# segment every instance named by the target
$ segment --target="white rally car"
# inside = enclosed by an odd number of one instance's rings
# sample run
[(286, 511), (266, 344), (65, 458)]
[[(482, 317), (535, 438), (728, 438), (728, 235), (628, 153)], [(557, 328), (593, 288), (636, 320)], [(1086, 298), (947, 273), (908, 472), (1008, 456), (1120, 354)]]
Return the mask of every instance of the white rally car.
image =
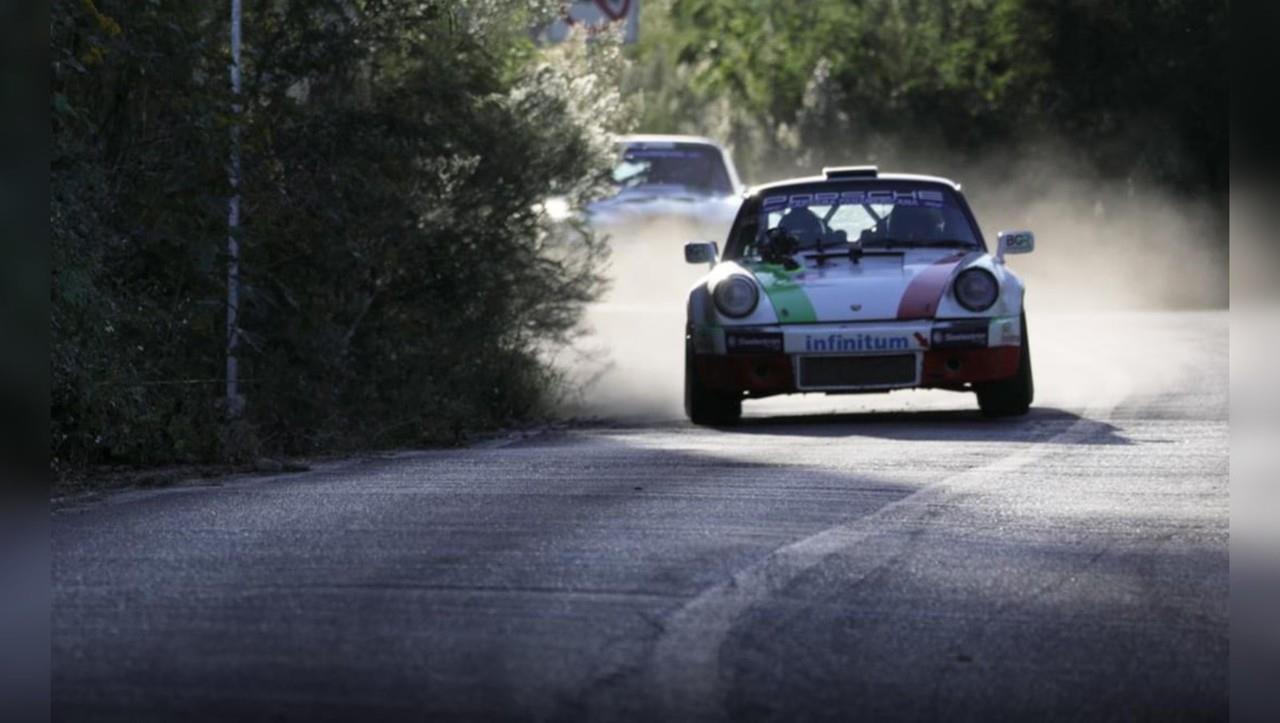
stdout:
[(629, 135), (618, 139), (619, 156), (612, 175), (615, 194), (590, 204), (585, 208), (587, 220), (597, 232), (624, 241), (652, 230), (655, 223), (676, 227), (693, 234), (695, 238), (719, 238), (725, 235), (741, 203), (742, 186), (731, 158), (723, 147), (708, 138), (677, 135)]
[(686, 262), (711, 264), (711, 271), (695, 284), (688, 298), (684, 403), (690, 419), (699, 424), (733, 424), (740, 416), (743, 399), (793, 393), (862, 393), (907, 388), (936, 388), (976, 392), (981, 410), (987, 417), (1026, 414), (1034, 393), (1021, 281), (1005, 264), (1005, 255), (1033, 251), (1034, 235), (1026, 231), (1000, 233), (992, 255), (958, 184), (944, 178), (880, 173), (875, 167), (824, 168), (824, 175), (763, 185), (745, 194), (722, 255), (713, 241), (685, 244)]

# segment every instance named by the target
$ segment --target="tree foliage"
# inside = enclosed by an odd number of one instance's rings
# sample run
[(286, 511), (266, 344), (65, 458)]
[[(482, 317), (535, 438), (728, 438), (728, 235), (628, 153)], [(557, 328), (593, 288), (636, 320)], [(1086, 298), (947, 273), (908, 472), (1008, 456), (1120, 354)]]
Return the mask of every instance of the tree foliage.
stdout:
[(1032, 146), (1046, 137), (1063, 139), (1102, 173), (1121, 178), (1134, 176), (1186, 191), (1224, 191), (1227, 181), (1227, 3), (1222, 0), (812, 0), (781, 4), (759, 0), (654, 0), (646, 4), (645, 27), (625, 83), (647, 130), (708, 132), (731, 141), (748, 177), (813, 169), (817, 158), (834, 154), (873, 157), (903, 146), (921, 146), (974, 157), (995, 147)]
[[(540, 17), (518, 2), (246, 2), (243, 111), (235, 115), (227, 86), (227, 19), (222, 4), (85, 1), (55, 4), (51, 17), (53, 152), (51, 164), (53, 444), (54, 467), (104, 460), (155, 462), (247, 456), (261, 449), (290, 451), (445, 440), (537, 412), (554, 390), (554, 373), (539, 352), (571, 335), (581, 307), (599, 289), (600, 246), (589, 236), (553, 237), (536, 204), (551, 193), (577, 199), (592, 192), (609, 157), (604, 127), (616, 120), (616, 88), (590, 71), (585, 55), (617, 52), (608, 42), (552, 54), (534, 52), (526, 29)], [(220, 403), (223, 375), (227, 162), (231, 124), (239, 123), (243, 149), (241, 354), (249, 407), (242, 424), (226, 426)]]
[[(1221, 200), (1227, 188), (1226, 0), (645, 0), (640, 43), (621, 59), (615, 42), (574, 43), (548, 50), (533, 45), (529, 31), (558, 8), (556, 0), (284, 0), (245, 0), (244, 94), (237, 114), (228, 90), (227, 16), (225, 4), (67, 0), (50, 8), (51, 47), (52, 453), (57, 470), (108, 459), (148, 463), (248, 456), (260, 450), (298, 451), (443, 440), (533, 413), (546, 403), (557, 381), (543, 354), (571, 337), (581, 308), (599, 289), (602, 249), (588, 233), (572, 239), (552, 234), (537, 204), (551, 194), (581, 201), (594, 193), (609, 159), (608, 131), (699, 132), (729, 142), (748, 181), (814, 170), (825, 162), (875, 160), (908, 149), (964, 162), (993, 152), (1030, 156), (1046, 138), (1110, 180), (1141, 181)], [(221, 403), (225, 342), (226, 165), (232, 124), (242, 129), (244, 181), (242, 356), (249, 411), (241, 424), (227, 426)]]

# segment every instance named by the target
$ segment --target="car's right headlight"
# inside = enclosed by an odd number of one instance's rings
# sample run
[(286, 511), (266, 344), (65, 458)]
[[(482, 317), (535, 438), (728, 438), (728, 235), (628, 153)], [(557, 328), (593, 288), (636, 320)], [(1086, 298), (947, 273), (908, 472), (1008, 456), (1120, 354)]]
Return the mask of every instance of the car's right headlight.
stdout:
[(956, 279), (954, 285), (954, 292), (957, 300), (962, 306), (971, 311), (978, 312), (984, 311), (994, 305), (998, 297), (999, 291), (999, 285), (994, 275), (985, 269), (978, 267), (974, 267), (961, 272)]
[(755, 309), (758, 303), (758, 291), (755, 283), (750, 279), (741, 275), (733, 275), (727, 277), (716, 284), (713, 293), (714, 302), (719, 311), (729, 317), (738, 318), (747, 316)]

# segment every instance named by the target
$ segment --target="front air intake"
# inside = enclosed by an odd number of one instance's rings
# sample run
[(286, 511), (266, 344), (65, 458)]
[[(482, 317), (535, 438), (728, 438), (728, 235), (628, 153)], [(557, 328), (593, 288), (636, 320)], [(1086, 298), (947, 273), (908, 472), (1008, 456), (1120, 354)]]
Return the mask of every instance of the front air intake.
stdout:
[(917, 370), (917, 356), (913, 354), (891, 355), (821, 356), (803, 356), (799, 358), (798, 389), (805, 390), (873, 389), (915, 385), (918, 381)]

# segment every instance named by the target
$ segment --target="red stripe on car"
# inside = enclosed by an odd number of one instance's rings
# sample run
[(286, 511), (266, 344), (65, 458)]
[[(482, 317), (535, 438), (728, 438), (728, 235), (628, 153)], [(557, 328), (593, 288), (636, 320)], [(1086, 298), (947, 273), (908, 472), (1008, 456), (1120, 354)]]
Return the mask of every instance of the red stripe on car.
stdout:
[(960, 252), (942, 258), (920, 271), (909, 283), (901, 299), (897, 314), (897, 320), (930, 319), (934, 317), (943, 294), (956, 271), (971, 254)]

